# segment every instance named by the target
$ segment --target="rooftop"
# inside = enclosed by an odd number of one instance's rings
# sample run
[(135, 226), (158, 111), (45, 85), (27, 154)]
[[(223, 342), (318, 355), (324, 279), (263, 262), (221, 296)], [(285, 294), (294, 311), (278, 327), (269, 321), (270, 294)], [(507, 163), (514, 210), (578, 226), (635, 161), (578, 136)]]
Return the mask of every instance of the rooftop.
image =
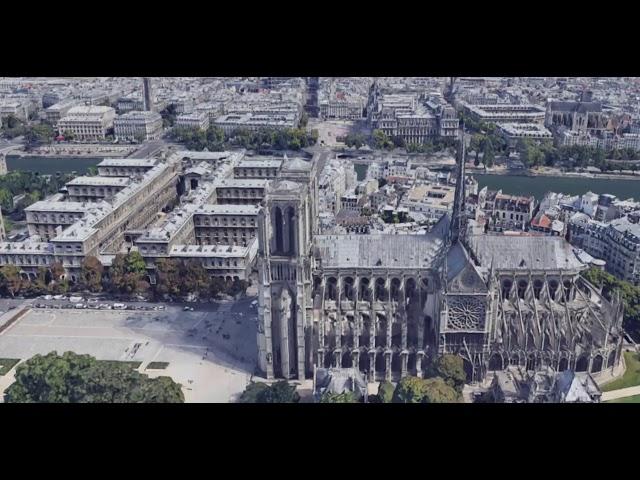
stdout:
[(498, 235), (487, 234), (470, 236), (470, 244), (482, 266), (488, 268), (493, 263), (494, 268), (506, 270), (538, 270), (542, 269), (551, 270), (570, 270), (581, 269), (585, 266), (580, 260), (573, 247), (563, 237), (511, 235)]
[(129, 184), (130, 180), (129, 177), (114, 177), (92, 176), (81, 176), (75, 178), (69, 182), (66, 183), (67, 186), (119, 186), (123, 187)]

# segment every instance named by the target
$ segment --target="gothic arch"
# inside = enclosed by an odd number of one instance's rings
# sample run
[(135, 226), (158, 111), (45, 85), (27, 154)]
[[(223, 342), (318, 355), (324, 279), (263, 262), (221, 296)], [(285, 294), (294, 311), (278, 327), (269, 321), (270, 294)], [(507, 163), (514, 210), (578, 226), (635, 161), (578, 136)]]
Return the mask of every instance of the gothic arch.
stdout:
[(275, 249), (276, 253), (284, 253), (283, 223), (283, 219), (282, 210), (277, 205), (274, 209), (274, 216), (273, 227), (275, 234)]
[(345, 298), (350, 301), (355, 301), (354, 280), (351, 276), (348, 276), (343, 279), (343, 289)]
[(353, 365), (353, 358), (350, 351), (347, 350), (342, 353), (341, 363), (341, 367), (344, 368), (351, 368)]
[(362, 277), (359, 282), (359, 300), (364, 301), (371, 302), (370, 282), (369, 278), (365, 277)]
[(325, 299), (328, 300), (336, 301), (337, 299), (337, 279), (334, 277), (330, 277), (327, 279), (326, 286), (326, 295)]
[(592, 363), (591, 372), (594, 373), (600, 372), (602, 369), (604, 361), (604, 359), (602, 355), (598, 354), (593, 358)]
[(536, 299), (540, 299), (541, 292), (543, 287), (543, 283), (540, 279), (536, 279), (533, 284), (534, 294), (534, 295)]
[(559, 362), (558, 367), (558, 371), (561, 372), (567, 370), (569, 367), (569, 361), (567, 357), (562, 357)]
[(615, 365), (616, 357), (616, 350), (614, 349), (609, 353), (607, 361), (607, 368), (610, 368), (614, 366)]
[(502, 356), (498, 353), (493, 353), (489, 359), (488, 368), (491, 371), (503, 370), (503, 360)]
[(585, 372), (588, 370), (589, 358), (587, 355), (581, 355), (577, 360), (575, 364), (575, 371), (578, 372)]
[(287, 249), (286, 253), (290, 255), (296, 255), (296, 231), (297, 221), (295, 215), (295, 209), (291, 206), (286, 209), (285, 214), (286, 218), (287, 242)]
[(518, 284), (517, 291), (518, 296), (520, 299), (524, 299), (526, 291), (528, 285), (527, 281), (523, 280), (519, 280), (517, 286)]
[(363, 372), (368, 372), (370, 369), (370, 357), (368, 353), (366, 352), (361, 352), (359, 355), (359, 370)]
[(509, 279), (504, 279), (502, 282), (502, 299), (506, 301), (509, 297), (512, 286), (513, 285), (511, 280)]
[(386, 284), (385, 278), (380, 277), (376, 279), (375, 284), (375, 300), (378, 301), (386, 301), (387, 297)]

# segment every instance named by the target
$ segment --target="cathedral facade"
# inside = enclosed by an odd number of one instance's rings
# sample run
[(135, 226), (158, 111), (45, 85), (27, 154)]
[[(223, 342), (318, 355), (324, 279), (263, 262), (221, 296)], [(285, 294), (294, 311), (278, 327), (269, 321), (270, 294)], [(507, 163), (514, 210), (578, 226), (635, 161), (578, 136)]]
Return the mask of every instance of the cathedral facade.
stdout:
[(407, 375), (423, 376), (429, 364), (441, 354), (461, 355), (469, 383), (483, 379), (488, 372), (518, 365), (532, 372), (549, 366), (558, 371), (568, 370), (597, 372), (614, 367), (622, 352), (622, 308), (619, 301), (609, 302), (579, 274), (590, 266), (583, 255), (559, 236), (468, 235), (464, 214), (464, 167), (459, 168), (454, 214), (444, 216), (429, 233), (422, 235), (322, 235), (318, 230), (317, 162), (297, 159), (284, 164), (278, 177), (268, 186), (262, 206), (259, 229), (259, 317), (258, 334), (259, 368), (267, 378), (310, 379), (315, 367), (358, 368), (371, 381), (396, 381)]

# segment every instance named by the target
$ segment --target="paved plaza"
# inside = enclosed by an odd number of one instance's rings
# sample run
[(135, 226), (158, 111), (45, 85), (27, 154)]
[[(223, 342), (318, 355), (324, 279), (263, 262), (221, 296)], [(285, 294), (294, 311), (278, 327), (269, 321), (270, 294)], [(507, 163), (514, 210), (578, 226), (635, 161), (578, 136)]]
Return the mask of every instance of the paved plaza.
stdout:
[[(90, 354), (101, 360), (138, 361), (143, 363), (138, 370), (151, 376), (167, 375), (182, 384), (186, 402), (231, 402), (243, 390), (253, 374), (256, 363), (256, 313), (249, 308), (249, 300), (241, 302), (213, 305), (190, 311), (183, 311), (182, 306), (168, 305), (165, 311), (142, 312), (134, 311), (64, 310), (32, 309), (0, 334), (0, 358), (18, 358), (25, 360), (37, 354), (71, 351), (81, 354)], [(146, 366), (153, 361), (170, 363), (165, 370), (146, 371)], [(6, 388), (11, 382), (10, 373), (1, 380), (0, 389)]]

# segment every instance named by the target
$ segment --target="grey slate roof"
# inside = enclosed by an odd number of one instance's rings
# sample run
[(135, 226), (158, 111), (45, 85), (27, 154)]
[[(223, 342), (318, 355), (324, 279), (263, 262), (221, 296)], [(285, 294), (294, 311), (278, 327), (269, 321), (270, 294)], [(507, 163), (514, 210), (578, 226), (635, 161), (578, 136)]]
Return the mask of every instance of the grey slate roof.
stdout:
[(584, 265), (575, 254), (573, 247), (562, 237), (540, 236), (483, 235), (470, 236), (471, 246), (482, 266), (488, 268), (493, 258), (495, 269), (537, 270), (542, 269), (557, 270), (581, 269)]
[(443, 239), (429, 233), (425, 235), (397, 235), (383, 234), (361, 235), (319, 235), (314, 238), (316, 251), (321, 257), (323, 267), (336, 268), (427, 268), (434, 267), (443, 247)]

